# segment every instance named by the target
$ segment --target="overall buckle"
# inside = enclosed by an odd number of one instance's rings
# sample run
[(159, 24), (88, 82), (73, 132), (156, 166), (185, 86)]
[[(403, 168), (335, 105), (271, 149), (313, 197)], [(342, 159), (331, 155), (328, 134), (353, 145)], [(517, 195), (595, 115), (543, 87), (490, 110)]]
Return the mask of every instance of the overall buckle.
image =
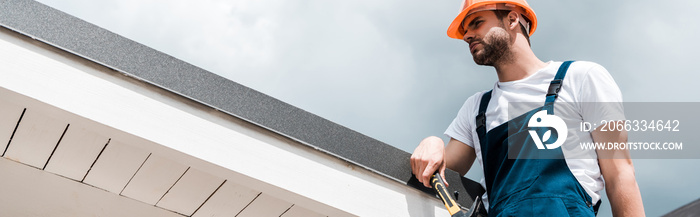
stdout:
[(562, 79), (554, 79), (556, 80), (552, 80), (549, 86), (546, 97), (547, 96), (557, 96), (559, 91), (560, 91), (562, 84)]

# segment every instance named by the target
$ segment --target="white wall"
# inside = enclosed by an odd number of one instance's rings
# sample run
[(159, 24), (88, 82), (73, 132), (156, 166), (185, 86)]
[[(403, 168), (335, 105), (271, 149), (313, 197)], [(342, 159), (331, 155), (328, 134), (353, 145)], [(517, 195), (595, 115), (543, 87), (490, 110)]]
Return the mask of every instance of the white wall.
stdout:
[(77, 57), (4, 29), (0, 33), (0, 86), (22, 103), (36, 100), (33, 106), (62, 114), (58, 118), (73, 123), (84, 123), (93, 130), (130, 144), (138, 144), (138, 148), (162, 157), (263, 193), (301, 207), (329, 216), (448, 216), (447, 212), (438, 200), (414, 189), (331, 156), (322, 153), (263, 129), (184, 98)]

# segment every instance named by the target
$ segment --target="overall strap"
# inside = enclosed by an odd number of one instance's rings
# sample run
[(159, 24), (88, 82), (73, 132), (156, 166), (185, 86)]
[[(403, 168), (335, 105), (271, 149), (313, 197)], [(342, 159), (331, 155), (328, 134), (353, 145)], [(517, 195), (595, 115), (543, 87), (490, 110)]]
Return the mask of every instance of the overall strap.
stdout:
[[(545, 107), (547, 107), (552, 106), (557, 97), (560, 90), (563, 82), (563, 78), (564, 78), (569, 67), (574, 61), (567, 61), (562, 63), (557, 72), (554, 78), (550, 83), (546, 96)], [(551, 109), (546, 109), (548, 110), (548, 114), (553, 114), (553, 108)]]
[(485, 113), (487, 109), (489, 101), (490, 101), (491, 97), (492, 90), (488, 90), (490, 91), (485, 92), (482, 96), (479, 107), (478, 114), (476, 117), (476, 127), (477, 125), (476, 131), (478, 135), (480, 141), (482, 141), (486, 134), (486, 122)]

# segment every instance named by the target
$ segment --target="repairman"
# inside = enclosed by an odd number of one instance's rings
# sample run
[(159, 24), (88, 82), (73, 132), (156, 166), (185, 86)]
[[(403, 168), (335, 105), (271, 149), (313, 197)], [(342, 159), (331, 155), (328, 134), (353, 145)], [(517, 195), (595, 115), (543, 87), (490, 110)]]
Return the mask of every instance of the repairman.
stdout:
[[(576, 150), (581, 142), (627, 142), (627, 132), (623, 130), (600, 130), (607, 126), (602, 126), (589, 130), (578, 130), (580, 122), (599, 123), (603, 120), (622, 121), (624, 117), (621, 105), (601, 103), (606, 102), (622, 102), (622, 94), (609, 72), (599, 64), (583, 61), (543, 62), (533, 52), (530, 46), (530, 37), (537, 29), (537, 18), (532, 8), (523, 0), (502, 1), (484, 0), (465, 0), (460, 12), (449, 27), (447, 33), (449, 37), (463, 40), (469, 44), (469, 50), (476, 65), (494, 66), (498, 79), (491, 90), (479, 92), (468, 98), (445, 133), (450, 139), (446, 146), (441, 138), (432, 136), (422, 140), (411, 156), (412, 173), (428, 188), (430, 184), (429, 179), (436, 170), (443, 176), (446, 167), (465, 175), (476, 159), (480, 163), (484, 176), (480, 183), (487, 191), (482, 197), (489, 216), (595, 216), (601, 200), (601, 191), (605, 188), (614, 216), (644, 216), (642, 199), (635, 177), (633, 165), (627, 150)], [(508, 114), (509, 105), (515, 102), (537, 102), (538, 106), (517, 115)], [(551, 130), (565, 124), (564, 129)]]

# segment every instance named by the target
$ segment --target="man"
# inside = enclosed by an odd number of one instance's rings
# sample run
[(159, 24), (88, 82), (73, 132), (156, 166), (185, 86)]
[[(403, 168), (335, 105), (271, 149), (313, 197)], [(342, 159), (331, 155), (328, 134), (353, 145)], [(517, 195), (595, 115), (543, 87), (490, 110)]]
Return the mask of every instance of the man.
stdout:
[[(481, 184), (486, 190), (483, 200), (490, 216), (594, 216), (600, 203), (600, 192), (605, 185), (614, 216), (644, 216), (641, 196), (635, 179), (633, 165), (626, 150), (580, 150), (586, 157), (580, 157), (572, 145), (581, 142), (627, 142), (627, 131), (603, 130), (604, 125), (587, 131), (577, 130), (576, 122), (599, 123), (604, 120), (624, 120), (621, 106), (602, 104), (585, 104), (599, 102), (622, 102), (621, 92), (608, 72), (602, 66), (589, 62), (544, 62), (537, 58), (530, 47), (529, 37), (534, 33), (537, 23), (535, 13), (524, 0), (503, 1), (465, 0), (461, 12), (449, 27), (448, 36), (466, 41), (475, 63), (494, 67), (499, 78), (492, 90), (480, 92), (469, 97), (445, 133), (451, 138), (446, 147), (439, 137), (429, 137), (421, 141), (411, 157), (412, 173), (428, 188), (430, 177), (436, 170), (444, 178), (445, 167), (465, 175), (476, 158), (485, 172)], [(533, 130), (532, 126), (545, 118), (558, 115), (568, 128), (556, 132), (556, 136), (541, 129)], [(515, 102), (538, 102), (539, 107), (509, 120), (508, 105)], [(563, 146), (548, 144), (544, 147), (549, 137), (568, 141)]]

